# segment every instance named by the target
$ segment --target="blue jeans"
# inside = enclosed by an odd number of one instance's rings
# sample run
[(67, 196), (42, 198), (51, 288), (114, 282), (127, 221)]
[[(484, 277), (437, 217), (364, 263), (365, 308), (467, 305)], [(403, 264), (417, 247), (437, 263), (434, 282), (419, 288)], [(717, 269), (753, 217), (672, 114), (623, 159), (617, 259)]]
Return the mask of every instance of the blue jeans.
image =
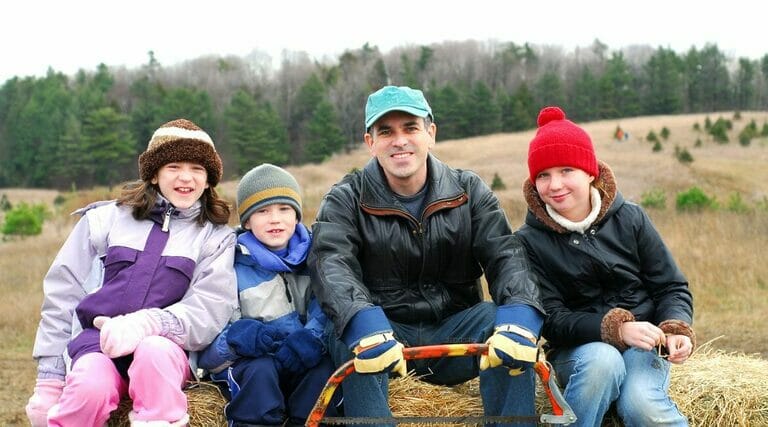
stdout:
[(574, 411), (578, 419), (574, 426), (600, 426), (604, 416), (614, 401), (617, 411), (625, 426), (687, 426), (688, 422), (668, 395), (670, 376), (670, 363), (657, 355), (655, 351), (646, 351), (633, 347), (621, 354), (614, 346), (600, 342), (594, 342), (567, 349), (558, 350), (551, 355), (550, 359), (561, 385), (565, 385), (564, 397)]
[[(518, 376), (510, 376), (507, 368), (501, 367), (479, 371), (478, 357), (447, 357), (440, 359), (427, 359), (408, 361), (408, 368), (428, 382), (441, 385), (452, 385), (462, 383), (480, 375), (480, 389), (485, 415), (516, 416), (535, 416), (534, 399), (534, 374), (532, 368)], [(450, 316), (439, 323), (419, 324), (405, 324), (391, 322), (396, 338), (407, 347), (452, 343), (482, 343), (491, 335), (494, 326), (496, 307), (494, 303), (484, 302)], [(388, 417), (392, 416), (388, 403), (388, 374), (358, 374), (354, 373), (342, 382), (345, 417)], [(332, 325), (329, 321), (329, 352), (337, 366), (352, 358), (353, 354), (332, 330)]]

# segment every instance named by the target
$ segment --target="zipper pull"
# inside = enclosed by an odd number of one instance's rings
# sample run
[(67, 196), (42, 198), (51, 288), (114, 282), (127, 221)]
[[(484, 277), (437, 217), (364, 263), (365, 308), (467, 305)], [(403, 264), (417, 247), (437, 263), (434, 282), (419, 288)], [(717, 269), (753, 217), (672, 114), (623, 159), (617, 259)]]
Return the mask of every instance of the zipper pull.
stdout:
[(284, 287), (287, 299), (289, 303), (292, 303), (292, 297), (290, 291), (288, 287), (288, 283), (283, 273), (279, 273), (283, 281), (284, 285)]
[(169, 206), (164, 215), (164, 218), (162, 227), (162, 231), (164, 232), (168, 232), (169, 230), (169, 225), (172, 213), (173, 213), (174, 209), (172, 206)]

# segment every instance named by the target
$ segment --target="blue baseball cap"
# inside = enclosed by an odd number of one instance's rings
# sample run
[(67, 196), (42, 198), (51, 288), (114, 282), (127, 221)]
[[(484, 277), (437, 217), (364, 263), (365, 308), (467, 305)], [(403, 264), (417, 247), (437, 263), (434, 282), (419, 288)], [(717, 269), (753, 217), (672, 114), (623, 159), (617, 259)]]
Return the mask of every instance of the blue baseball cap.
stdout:
[(365, 130), (369, 129), (380, 117), (392, 111), (402, 111), (418, 117), (425, 118), (429, 116), (433, 117), (432, 111), (421, 90), (412, 89), (404, 86), (397, 87), (393, 86), (385, 86), (369, 96), (366, 104), (365, 113)]

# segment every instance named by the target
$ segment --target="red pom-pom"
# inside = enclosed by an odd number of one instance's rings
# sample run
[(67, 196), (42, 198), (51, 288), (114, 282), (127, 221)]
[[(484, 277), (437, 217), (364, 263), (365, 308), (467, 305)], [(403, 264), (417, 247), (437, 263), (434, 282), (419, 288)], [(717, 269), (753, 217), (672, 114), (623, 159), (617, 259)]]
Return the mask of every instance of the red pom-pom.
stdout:
[(561, 120), (565, 119), (565, 113), (558, 107), (553, 106), (549, 106), (542, 109), (539, 114), (537, 119), (537, 123), (538, 127), (541, 127), (553, 120)]

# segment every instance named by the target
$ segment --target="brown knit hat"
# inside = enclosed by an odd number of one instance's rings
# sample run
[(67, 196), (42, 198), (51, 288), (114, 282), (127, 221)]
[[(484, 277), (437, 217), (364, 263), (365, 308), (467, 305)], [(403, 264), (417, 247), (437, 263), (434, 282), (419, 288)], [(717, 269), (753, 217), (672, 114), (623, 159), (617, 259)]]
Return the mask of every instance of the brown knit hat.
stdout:
[(196, 163), (204, 166), (207, 172), (207, 181), (212, 186), (216, 186), (222, 176), (223, 170), (222, 161), (216, 151), (212, 140), (208, 134), (191, 121), (184, 119), (177, 119), (161, 125), (155, 132), (150, 140), (146, 151), (140, 155), (138, 160), (140, 179), (149, 182), (161, 167), (169, 163), (185, 161)]

